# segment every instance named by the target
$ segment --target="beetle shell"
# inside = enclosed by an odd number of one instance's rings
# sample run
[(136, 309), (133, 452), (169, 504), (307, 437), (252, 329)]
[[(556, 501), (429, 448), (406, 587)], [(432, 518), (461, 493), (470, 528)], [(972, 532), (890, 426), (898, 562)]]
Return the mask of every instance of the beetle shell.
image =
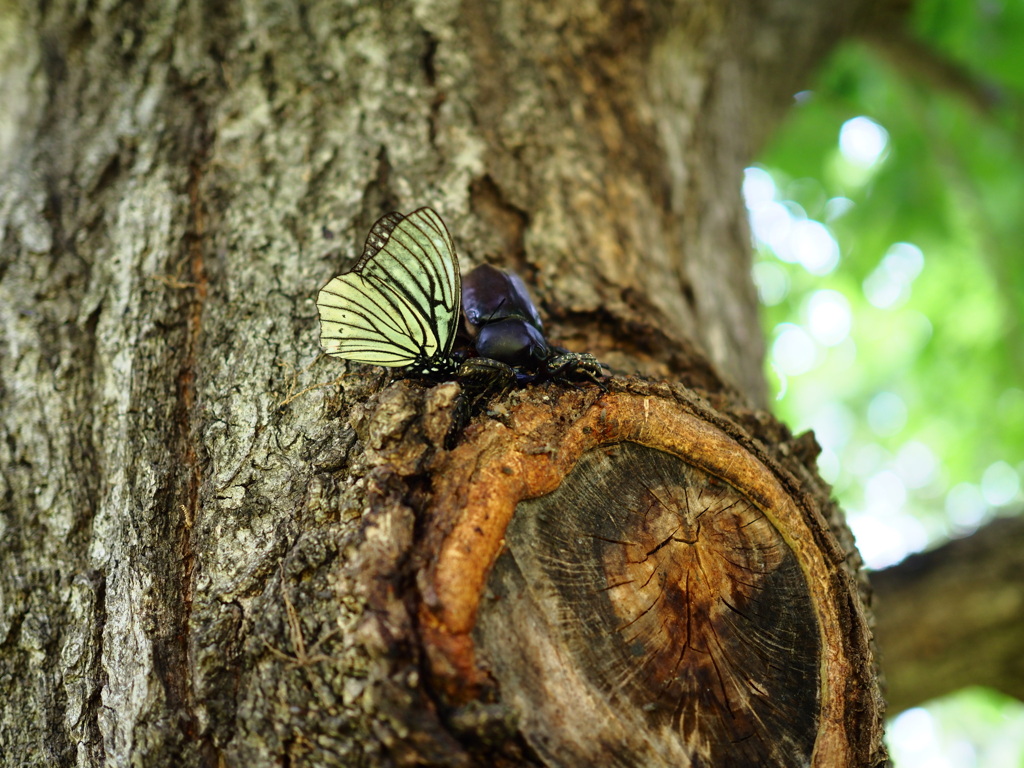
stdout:
[(483, 326), (510, 318), (517, 318), (536, 329), (543, 339), (543, 326), (537, 309), (533, 302), (525, 285), (519, 276), (485, 263), (475, 268), (462, 279), (462, 297), (463, 311), (470, 335), (475, 338)]
[(478, 355), (504, 362), (510, 365), (533, 367), (540, 365), (550, 357), (551, 350), (542, 332), (522, 318), (511, 317), (487, 323), (480, 328), (475, 343), (475, 347)]

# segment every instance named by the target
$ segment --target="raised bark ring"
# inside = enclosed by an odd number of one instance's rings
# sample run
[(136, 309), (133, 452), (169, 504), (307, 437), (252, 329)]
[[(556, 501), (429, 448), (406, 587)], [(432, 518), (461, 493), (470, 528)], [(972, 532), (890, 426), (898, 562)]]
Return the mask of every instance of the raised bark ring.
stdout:
[[(787, 491), (788, 478), (694, 408), (661, 394), (608, 393), (588, 404), (572, 392), (549, 404), (523, 403), (502, 423), (493, 420), (472, 428), (463, 446), (439, 457), (425, 543), (430, 564), (420, 571), (420, 624), (434, 676), (452, 702), (471, 700), (496, 679), (504, 697), (518, 697), (520, 716), (529, 720), (552, 694), (531, 700), (531, 674), (559, 677), (571, 700), (553, 704), (571, 741), (574, 717), (637, 720), (617, 736), (642, 763), (647, 753), (688, 763), (698, 758), (755, 761), (781, 749), (782, 764), (847, 765), (851, 670), (863, 665), (847, 657), (848, 615), (849, 577), (836, 562), (842, 555), (817, 511)], [(524, 651), (531, 659), (509, 659), (483, 617), (493, 603), (507, 626), (511, 612), (534, 628), (514, 642), (529, 645), (540, 621), (551, 633), (540, 643), (558, 652)], [(630, 742), (632, 728), (658, 734), (655, 744)], [(546, 734), (539, 749), (557, 759), (558, 749)]]

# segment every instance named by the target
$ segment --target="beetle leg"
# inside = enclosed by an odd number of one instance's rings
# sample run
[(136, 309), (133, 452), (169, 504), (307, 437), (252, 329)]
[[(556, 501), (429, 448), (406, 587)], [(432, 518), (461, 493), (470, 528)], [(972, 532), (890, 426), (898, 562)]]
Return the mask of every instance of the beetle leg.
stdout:
[(596, 384), (603, 389), (607, 389), (600, 377), (604, 374), (604, 366), (592, 354), (561, 351), (548, 361), (548, 372), (551, 377), (567, 381), (574, 379), (580, 380), (585, 379)]
[(510, 365), (488, 358), (476, 357), (464, 360), (459, 366), (456, 377), (460, 384), (462, 391), (456, 403), (451, 426), (445, 440), (446, 448), (451, 449), (464, 429), (483, 403), (491, 397), (502, 394), (513, 388), (517, 382), (517, 373)]

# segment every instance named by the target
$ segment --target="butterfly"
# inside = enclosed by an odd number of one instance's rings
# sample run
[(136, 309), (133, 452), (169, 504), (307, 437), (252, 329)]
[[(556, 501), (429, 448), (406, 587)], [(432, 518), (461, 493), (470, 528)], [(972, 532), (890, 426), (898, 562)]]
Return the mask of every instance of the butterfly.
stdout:
[(348, 273), (334, 277), (320, 290), (317, 300), (321, 326), (320, 343), (327, 354), (357, 362), (404, 369), (405, 374), (430, 378), (452, 377), (460, 365), (452, 355), (452, 348), (461, 318), (461, 280), (457, 256), (451, 236), (439, 215), (427, 206), (406, 215), (394, 212), (379, 219), (371, 228), (361, 257)]

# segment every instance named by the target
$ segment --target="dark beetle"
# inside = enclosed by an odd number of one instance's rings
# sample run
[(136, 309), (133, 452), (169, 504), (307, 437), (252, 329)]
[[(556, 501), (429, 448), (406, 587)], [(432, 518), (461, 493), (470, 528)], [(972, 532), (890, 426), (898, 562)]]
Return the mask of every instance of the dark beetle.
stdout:
[(523, 281), (516, 274), (485, 264), (476, 268), (465, 277), (462, 287), (463, 313), (478, 356), (494, 359), (510, 365), (537, 368), (543, 365), (551, 356), (551, 349), (544, 336), (541, 319)]
[(604, 388), (601, 378), (603, 365), (591, 354), (572, 352), (549, 344), (544, 335), (541, 319), (523, 281), (516, 274), (488, 265), (481, 265), (462, 278), (462, 307), (466, 329), (472, 342), (472, 350), (464, 353), (456, 376), (463, 390), (446, 441), (446, 447), (452, 448), (458, 435), (480, 405), (493, 395), (516, 386), (549, 380), (589, 380)]
[(567, 379), (587, 379), (600, 384), (601, 364), (590, 354), (572, 352), (549, 344), (544, 336), (542, 321), (523, 281), (513, 273), (485, 264), (475, 268), (462, 280), (462, 307), (467, 329), (479, 357), (467, 360), (459, 374), (459, 379), (476, 378), (482, 381), (489, 379), (494, 385), (507, 387), (514, 383), (527, 383), (554, 378)]

